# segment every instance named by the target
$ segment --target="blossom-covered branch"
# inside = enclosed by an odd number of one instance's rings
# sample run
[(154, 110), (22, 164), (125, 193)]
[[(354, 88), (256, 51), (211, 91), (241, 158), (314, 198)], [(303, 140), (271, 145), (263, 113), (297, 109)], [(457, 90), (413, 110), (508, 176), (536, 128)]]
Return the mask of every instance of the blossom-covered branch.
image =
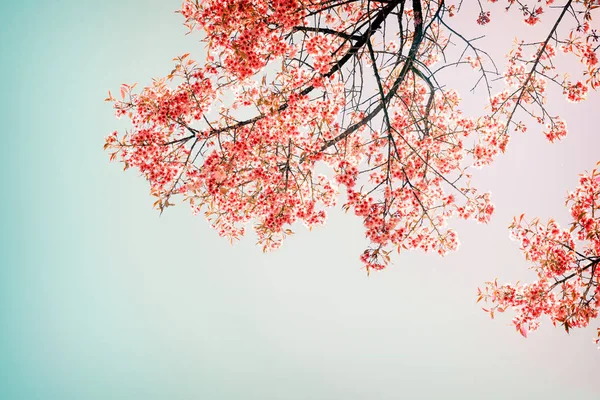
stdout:
[[(568, 333), (571, 328), (579, 328), (588, 326), (590, 320), (597, 317), (600, 307), (600, 170), (594, 169), (590, 173), (581, 175), (577, 189), (568, 195), (567, 201), (572, 219), (569, 229), (561, 229), (556, 221), (551, 220), (543, 225), (537, 218), (528, 223), (524, 221), (523, 215), (515, 219), (510, 227), (512, 236), (519, 242), (527, 260), (532, 264), (531, 268), (537, 273), (538, 280), (529, 284), (510, 284), (498, 285), (497, 280), (488, 283), (484, 290), (479, 289), (478, 300), (491, 301), (492, 307), (486, 310), (493, 317), (495, 312), (502, 312), (508, 309), (514, 310), (515, 314), (513, 322), (518, 331), (525, 337), (529, 331), (537, 330), (541, 316), (547, 315), (554, 325), (561, 324)], [(600, 344), (600, 330), (596, 342)]]
[[(487, 52), (453, 26), (452, 19), (467, 3), (438, 0), (308, 0), (184, 0), (180, 11), (190, 32), (201, 31), (206, 57), (196, 62), (189, 53), (176, 58), (172, 72), (138, 91), (134, 85), (122, 85), (119, 99), (109, 95), (118, 116), (131, 119), (131, 130), (108, 136), (105, 148), (128, 168), (138, 169), (149, 182), (156, 207), (163, 212), (178, 196), (189, 202), (194, 212), (202, 212), (221, 235), (237, 240), (251, 223), (264, 250), (277, 248), (298, 221), (310, 227), (326, 221), (326, 211), (345, 193), (343, 208), (361, 218), (369, 244), (359, 257), (368, 271), (386, 267), (392, 250), (417, 249), (445, 254), (458, 248), (458, 235), (447, 225), (452, 216), (487, 223), (494, 210), (489, 193), (479, 191), (470, 184), (469, 169), (489, 164), (508, 145), (510, 128), (525, 130), (525, 123), (514, 121), (516, 115), (533, 116), (533, 120), (547, 126), (546, 134), (552, 142), (566, 134), (566, 124), (547, 110), (547, 82), (560, 85), (570, 101), (580, 101), (599, 84), (597, 34), (590, 24), (597, 5), (593, 0), (566, 0), (545, 35), (529, 42), (519, 41), (510, 54), (506, 71), (501, 73)], [(488, 96), (488, 109), (473, 119), (463, 114), (458, 93), (442, 80), (444, 69), (453, 66), (472, 71), (476, 88), (482, 81)], [(576, 57), (585, 68), (585, 80), (560, 79), (553, 62), (558, 48)], [(550, 11), (549, 2), (533, 9), (517, 1), (526, 23), (532, 25)], [(494, 14), (482, 8), (478, 23), (486, 24)], [(503, 80), (504, 90), (492, 95), (492, 85)], [(464, 50), (453, 48), (449, 37), (459, 38)], [(515, 1), (507, 1), (509, 12), (516, 7)]]

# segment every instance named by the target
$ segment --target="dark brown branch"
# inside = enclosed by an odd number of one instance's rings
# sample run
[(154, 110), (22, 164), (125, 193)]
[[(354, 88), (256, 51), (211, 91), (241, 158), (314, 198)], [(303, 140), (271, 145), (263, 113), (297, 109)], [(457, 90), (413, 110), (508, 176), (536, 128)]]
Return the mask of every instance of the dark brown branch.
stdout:
[(511, 112), (506, 122), (505, 133), (508, 129), (510, 123), (516, 111), (519, 106), (527, 87), (533, 76), (542, 57), (546, 50), (546, 47), (552, 37), (555, 33), (559, 25), (570, 6), (573, 0), (568, 0), (561, 12), (555, 23), (546, 38), (539, 51), (531, 69), (528, 74), (525, 80), (521, 85), (520, 91), (519, 95)]
[(298, 26), (293, 28), (292, 32), (300, 31), (307, 32), (323, 33), (338, 36), (345, 39), (350, 40), (361, 40), (362, 36), (353, 34), (349, 34), (341, 32), (326, 28), (314, 27)]
[[(404, 80), (407, 74), (412, 68), (423, 39), (423, 25), (421, 5), (419, 0), (413, 0), (413, 4), (415, 27), (413, 42), (408, 55), (403, 65), (398, 77), (395, 81), (390, 90), (382, 101), (377, 107), (362, 120), (351, 126), (338, 136), (324, 143), (320, 150), (322, 151), (344, 139), (359, 129), (373, 119), (384, 107), (396, 93), (400, 85)], [(438, 13), (444, 2), (441, 0)]]

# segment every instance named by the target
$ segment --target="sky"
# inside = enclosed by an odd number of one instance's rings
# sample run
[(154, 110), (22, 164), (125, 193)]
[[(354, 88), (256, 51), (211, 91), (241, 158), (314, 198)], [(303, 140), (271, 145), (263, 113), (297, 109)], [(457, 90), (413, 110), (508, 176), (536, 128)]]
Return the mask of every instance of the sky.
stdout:
[[(566, 119), (571, 134), (558, 144), (549, 144), (537, 128), (513, 137), (507, 151), (491, 167), (475, 171), (475, 186), (492, 192), (497, 211), (490, 225), (453, 221), (462, 242), (459, 252), (443, 258), (418, 252), (396, 255), (390, 269), (367, 276), (357, 258), (365, 243), (360, 220), (333, 209), (326, 225), (310, 232), (301, 229), (276, 252), (264, 255), (251, 236), (232, 246), (214, 232), (201, 216), (192, 216), (187, 206), (172, 207), (161, 216), (152, 208), (147, 183), (133, 171), (125, 172), (102, 151), (105, 136), (125, 123), (114, 118), (110, 105), (103, 102), (109, 89), (116, 93), (121, 83), (145, 83), (172, 70), (172, 58), (187, 52), (202, 54), (198, 36), (186, 35), (176, 0), (41, 1), (4, 2), (0, 38), (0, 66), (3, 78), (0, 105), (4, 123), (0, 158), (2, 174), (0, 264), (0, 399), (345, 399), (535, 399), (594, 398), (599, 396), (600, 353), (592, 342), (598, 322), (568, 335), (544, 319), (541, 328), (526, 339), (517, 334), (507, 314), (491, 320), (476, 302), (476, 289), (497, 276), (502, 283), (534, 278), (515, 242), (509, 240), (507, 227), (515, 214), (569, 221), (564, 196), (576, 186), (578, 173), (592, 169), (598, 160), (600, 140), (595, 119), (600, 108), (600, 94), (592, 94), (586, 102), (575, 106), (559, 98), (552, 107)], [(489, 37), (506, 39), (508, 26), (494, 19), (485, 32)], [(482, 99), (465, 91), (464, 103), (474, 108)]]

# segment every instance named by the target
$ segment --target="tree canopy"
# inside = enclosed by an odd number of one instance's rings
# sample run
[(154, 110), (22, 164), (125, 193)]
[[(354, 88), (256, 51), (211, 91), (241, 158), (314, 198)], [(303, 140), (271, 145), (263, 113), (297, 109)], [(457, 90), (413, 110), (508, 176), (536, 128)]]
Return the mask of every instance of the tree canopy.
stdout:
[[(445, 254), (458, 248), (458, 236), (448, 223), (452, 216), (487, 223), (495, 210), (489, 194), (471, 186), (471, 169), (486, 166), (507, 149), (511, 133), (539, 123), (551, 143), (567, 135), (566, 121), (551, 111), (551, 91), (558, 87), (569, 102), (580, 102), (600, 87), (599, 32), (594, 26), (600, 6), (599, 0), (534, 1), (504, 0), (477, 1), (411, 0), (185, 0), (179, 10), (190, 33), (199, 31), (205, 47), (199, 62), (188, 53), (175, 58), (173, 71), (140, 90), (124, 83), (117, 98), (108, 93), (117, 115), (131, 120), (131, 129), (107, 136), (105, 147), (112, 157), (137, 170), (148, 180), (156, 208), (163, 212), (178, 196), (190, 204), (194, 213), (203, 212), (220, 235), (237, 240), (251, 224), (264, 251), (278, 248), (298, 221), (310, 228), (326, 221), (326, 210), (337, 204), (362, 220), (369, 245), (359, 256), (367, 271), (385, 269), (393, 251), (417, 249)], [(524, 335), (536, 329), (542, 314), (567, 329), (587, 326), (600, 309), (600, 170), (583, 173), (576, 189), (567, 198), (572, 218), (568, 229), (561, 229), (557, 222), (517, 217), (510, 228), (539, 279), (531, 284), (499, 285), (495, 280), (479, 290), (478, 300), (491, 301), (490, 314), (512, 308), (516, 330)], [(517, 40), (507, 51), (506, 65), (500, 65), (454, 22), (460, 13), (477, 6), (478, 16), (472, 25), (487, 25), (496, 13), (509, 12), (516, 23), (539, 27), (530, 37)], [(469, 116), (447, 76), (450, 67), (474, 82), (474, 89), (485, 93), (486, 109), (478, 116)], [(560, 70), (565, 59), (570, 70)]]

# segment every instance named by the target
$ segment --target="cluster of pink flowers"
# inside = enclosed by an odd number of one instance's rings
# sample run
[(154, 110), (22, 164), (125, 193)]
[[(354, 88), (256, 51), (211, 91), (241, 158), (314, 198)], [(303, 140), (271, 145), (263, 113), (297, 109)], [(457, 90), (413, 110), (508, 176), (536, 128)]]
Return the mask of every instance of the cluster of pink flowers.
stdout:
[(543, 13), (543, 9), (542, 7), (538, 7), (536, 8), (535, 8), (531, 11), (528, 10), (524, 11), (524, 16), (525, 14), (526, 18), (524, 21), (526, 24), (533, 25), (537, 24), (540, 20), (539, 16)]
[(572, 220), (570, 229), (561, 229), (556, 221), (551, 220), (543, 226), (537, 218), (529, 223), (524, 222), (523, 215), (515, 219), (510, 227), (512, 237), (518, 241), (525, 256), (538, 276), (538, 280), (530, 284), (510, 284), (498, 285), (497, 281), (488, 282), (484, 290), (479, 290), (477, 299), (492, 302), (492, 307), (485, 310), (493, 317), (495, 312), (503, 312), (511, 308), (515, 313), (513, 323), (518, 331), (524, 336), (538, 327), (541, 316), (547, 315), (554, 325), (560, 324), (568, 331), (572, 328), (586, 327), (592, 319), (597, 317), (600, 309), (600, 171), (596, 169), (590, 173), (581, 175), (577, 189), (568, 195), (567, 200)]
[(485, 25), (489, 23), (491, 19), (490, 18), (490, 14), (491, 14), (488, 10), (487, 12), (483, 11), (482, 10), (477, 19), (477, 23), (480, 25)]
[(219, 54), (224, 68), (223, 72), (227, 72), (241, 79), (249, 77), (265, 66), (269, 58), (289, 54), (290, 48), (283, 35), (295, 26), (301, 24), (304, 17), (307, 12), (297, 0), (256, 1), (242, 0), (209, 0), (200, 2), (187, 0), (182, 5), (181, 12), (190, 30), (201, 29), (206, 33), (209, 51)]
[(579, 81), (575, 83), (567, 83), (565, 89), (564, 87), (564, 92), (567, 96), (568, 101), (576, 103), (583, 101), (587, 97), (588, 87), (583, 83)]
[[(537, 24), (540, 20), (540, 15), (544, 13), (544, 7), (542, 6), (530, 7), (518, 1), (514, 0), (507, 0), (508, 5), (506, 6), (506, 10), (510, 10), (517, 3), (520, 9), (520, 10), (525, 18), (524, 22), (529, 25), (533, 25)], [(482, 10), (478, 18), (477, 22), (482, 25), (486, 24), (490, 22), (490, 12)], [(545, 6), (551, 5), (555, 0), (545, 0)], [(493, 3), (497, 3), (499, 0), (488, 0), (488, 2)], [(538, 5), (542, 0), (537, 0)]]
[[(367, 187), (356, 190), (358, 168), (347, 162), (341, 164), (337, 179), (339, 183), (347, 187), (348, 200), (343, 208), (354, 211), (355, 215), (362, 217), (367, 237), (372, 245), (360, 256), (367, 269), (383, 269), (389, 261), (390, 251), (395, 248), (398, 252), (402, 250), (417, 249), (424, 251), (434, 251), (441, 255), (458, 248), (459, 242), (456, 233), (447, 226), (448, 219), (454, 216), (484, 222), (488, 222), (494, 210), (489, 193), (480, 194), (474, 187), (452, 187), (445, 176), (455, 176), (457, 181), (470, 178), (463, 169), (467, 166), (467, 154), (473, 153), (478, 164), (477, 152), (479, 148), (491, 157), (503, 150), (508, 137), (497, 135), (497, 126), (478, 126), (474, 120), (460, 116), (458, 95), (452, 91), (439, 93), (435, 101), (436, 106), (431, 115), (431, 123), (426, 134), (413, 128), (407, 114), (396, 111), (391, 116), (391, 131), (386, 134), (374, 132), (367, 148), (368, 170), (372, 170), (374, 166), (382, 166), (369, 174)], [(424, 85), (412, 74), (409, 80), (397, 90), (403, 104), (414, 115), (425, 112), (424, 107), (428, 93)], [(473, 136), (482, 138), (473, 149), (468, 148), (465, 140)], [(383, 197), (374, 195), (373, 189), (383, 187)]]
[(556, 116), (546, 127), (544, 133), (547, 139), (552, 142), (559, 140), (566, 136), (567, 132), (566, 124), (563, 120)]

